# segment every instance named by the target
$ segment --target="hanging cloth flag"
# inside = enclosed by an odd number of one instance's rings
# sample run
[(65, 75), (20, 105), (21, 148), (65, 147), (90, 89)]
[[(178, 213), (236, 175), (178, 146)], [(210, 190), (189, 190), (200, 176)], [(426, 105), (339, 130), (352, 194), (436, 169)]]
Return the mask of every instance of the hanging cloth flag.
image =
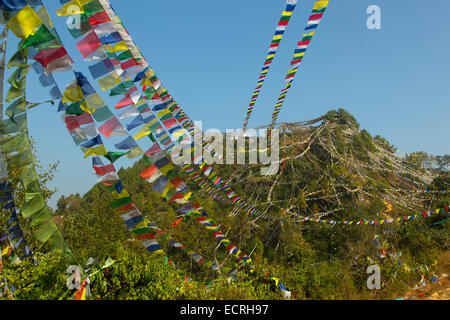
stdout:
[(122, 82), (119, 76), (116, 71), (113, 71), (106, 76), (102, 78), (97, 80), (100, 86), (103, 91), (106, 91), (112, 88), (113, 88)]
[(126, 139), (119, 143), (115, 144), (115, 147), (120, 150), (129, 150), (134, 148), (138, 146), (138, 145), (134, 139), (132, 138), (134, 137), (127, 137)]
[(158, 143), (156, 141), (151, 148), (144, 153), (148, 156), (150, 156), (159, 152), (162, 151), (162, 150)]
[(32, 46), (48, 42), (56, 39), (52, 32), (51, 33), (45, 25), (46, 24), (41, 24), (40, 26), (33, 34), (26, 38), (22, 45), (22, 48), (26, 48)]
[(108, 159), (111, 163), (113, 163), (117, 160), (123, 156), (124, 156), (128, 153), (126, 152), (108, 152), (106, 156), (105, 154), (104, 157)]
[(126, 156), (130, 159), (131, 159), (144, 155), (144, 153), (140, 146), (138, 146), (132, 149), (128, 152), (127, 152)]
[(138, 115), (132, 122), (127, 125), (127, 130), (129, 131), (135, 128), (141, 126), (139, 125), (145, 124), (145, 122), (141, 115)]
[(66, 86), (65, 90), (66, 90), (63, 95), (62, 100), (63, 103), (72, 102), (72, 103), (77, 102), (84, 100), (84, 96), (80, 87), (77, 80), (74, 80)]
[(114, 53), (127, 50), (129, 49), (126, 43), (122, 40), (114, 45), (114, 47), (110, 46), (106, 46), (106, 50), (107, 50), (112, 53)]
[(62, 48), (58, 48), (43, 50), (39, 51), (32, 59), (38, 61), (44, 68), (45, 73), (50, 74), (56, 72), (67, 71), (73, 69), (72, 65), (73, 61), (68, 54), (65, 48), (61, 47)]
[(82, 92), (85, 97), (90, 95), (96, 93), (96, 91), (89, 82), (87, 78), (80, 72), (74, 72), (76, 78), (79, 86), (80, 86)]
[(128, 133), (115, 116), (104, 123), (102, 125), (98, 130), (106, 137), (108, 138), (111, 136), (115, 137), (128, 135)]
[(138, 140), (151, 134), (151, 130), (147, 127), (149, 126), (147, 125), (144, 126), (132, 137), (136, 140)]
[(145, 167), (144, 170), (139, 175), (149, 183), (152, 183), (158, 179), (162, 174), (157, 167), (153, 164), (153, 165)]
[(99, 12), (94, 14), (89, 17), (89, 21), (93, 26), (105, 23), (111, 21), (109, 17), (105, 11), (101, 12)]
[(140, 113), (136, 107), (137, 106), (133, 106), (127, 110), (124, 111), (118, 115), (118, 118), (122, 120), (125, 119), (132, 117), (134, 117), (140, 115)]
[(76, 44), (76, 45), (83, 57), (84, 58), (88, 57), (89, 56), (93, 53), (101, 46), (101, 42), (99, 40), (95, 32), (91, 31), (80, 41)]
[(286, 9), (282, 13), (282, 15), (276, 28), (275, 34), (269, 47), (269, 50), (258, 80), (256, 87), (252, 94), (251, 100), (249, 104), (247, 114), (243, 126), (243, 130), (245, 131), (247, 127), (250, 118), (255, 104), (261, 90), (262, 86), (269, 71), (272, 62), (275, 56), (291, 17), (297, 4), (298, 0), (288, 0), (286, 4)]
[(28, 5), (16, 13), (8, 22), (6, 26), (18, 37), (22, 39), (27, 39), (43, 22), (31, 7)]
[(94, 79), (96, 79), (106, 75), (115, 70), (113, 63), (111, 59), (106, 59), (104, 60), (99, 62), (89, 67), (90, 72)]

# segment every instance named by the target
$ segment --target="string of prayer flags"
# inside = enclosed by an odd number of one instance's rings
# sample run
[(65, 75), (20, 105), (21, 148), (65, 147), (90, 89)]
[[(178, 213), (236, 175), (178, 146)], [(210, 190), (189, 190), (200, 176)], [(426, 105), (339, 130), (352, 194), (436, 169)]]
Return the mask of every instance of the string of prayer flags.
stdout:
[(278, 99), (275, 105), (272, 116), (272, 121), (270, 125), (267, 130), (267, 136), (269, 141), (271, 141), (271, 134), (272, 130), (275, 125), (281, 109), (283, 105), (286, 98), (288, 92), (292, 85), (292, 83), (307, 49), (313, 36), (314, 35), (319, 24), (328, 5), (329, 0), (325, 1), (316, 1), (313, 8), (313, 11), (308, 20), (308, 22), (305, 28), (305, 33), (302, 38), (298, 43), (297, 48), (295, 49), (293, 57), (291, 63), (291, 67), (287, 73), (285, 80), (287, 85), (282, 89)]
[(277, 52), (279, 46), (281, 42), (285, 31), (289, 23), (291, 17), (295, 9), (298, 0), (288, 0), (286, 4), (286, 9), (284, 10), (276, 28), (275, 34), (269, 47), (269, 50), (260, 74), (258, 80), (256, 87), (253, 92), (248, 108), (247, 113), (243, 126), (243, 130), (245, 131), (254, 108), (255, 104), (268, 73), (272, 62)]
[[(12, 153), (8, 153), (6, 165), (9, 172), (13, 169), (21, 167), (22, 171), (20, 177), (20, 182), (25, 193), (25, 197), (24, 201), (20, 206), (22, 215), (26, 218), (30, 218), (30, 225), (33, 229), (32, 232), (35, 238), (41, 242), (49, 242), (51, 250), (62, 250), (64, 258), (68, 258), (71, 253), (54, 221), (49, 209), (46, 204), (45, 198), (39, 184), (38, 177), (33, 161), (29, 140), (27, 142), (17, 146), (15, 151), (12, 145), (7, 149)], [(13, 105), (15, 105), (14, 111), (9, 110), (10, 121), (16, 125), (10, 126), (8, 122), (2, 121), (2, 125), (6, 125), (6, 130), (0, 130), (2, 134), (9, 133), (17, 133), (24, 138), (28, 138), (28, 131), (26, 117), (27, 105), (22, 103), (25, 99), (25, 91)], [(27, 63), (28, 57), (28, 49), (23, 48), (23, 40), (19, 42), (19, 48), (17, 54), (12, 57), (13, 60), (20, 56), (22, 62), (17, 64), (15, 63), (7, 64), (11, 67), (13, 65), (22, 70), (17, 70), (12, 74), (16, 77), (20, 76), (22, 80), (26, 79), (26, 77), (29, 67)], [(22, 20), (24, 16), (33, 16), (29, 12), (32, 7), (26, 6), (15, 15), (17, 25), (11, 27), (25, 30), (30, 26), (30, 22)], [(11, 86), (20, 87), (25, 89), (27, 81), (10, 81)], [(25, 146), (25, 150), (18, 151)], [(28, 34), (24, 31), (24, 35)]]

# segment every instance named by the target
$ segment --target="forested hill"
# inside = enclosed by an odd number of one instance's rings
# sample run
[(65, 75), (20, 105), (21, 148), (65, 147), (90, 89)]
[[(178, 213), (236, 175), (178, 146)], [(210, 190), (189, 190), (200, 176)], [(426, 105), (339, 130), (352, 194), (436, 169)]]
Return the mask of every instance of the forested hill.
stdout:
[[(277, 277), (292, 294), (290, 299), (372, 299), (396, 297), (418, 283), (424, 274), (427, 282), (437, 273), (442, 272), (439, 258), (448, 250), (449, 226), (446, 213), (389, 223), (389, 219), (413, 215), (448, 206), (450, 178), (444, 174), (448, 169), (449, 155), (437, 157), (421, 152), (403, 155), (385, 139), (361, 129), (356, 119), (344, 110), (332, 110), (320, 118), (304, 122), (280, 124), (280, 171), (274, 176), (260, 176), (261, 165), (213, 165), (214, 169), (240, 197), (264, 215), (257, 218), (228, 200), (225, 193), (204, 190), (188, 175), (178, 168), (178, 172), (193, 193), (193, 199), (200, 204), (223, 233), (242, 250), (251, 256), (257, 275), (250, 275), (247, 267), (239, 265), (207, 230), (190, 215), (174, 227), (180, 205), (169, 203), (139, 176), (145, 165), (142, 159), (127, 169), (121, 169), (118, 173), (131, 198), (143, 215), (186, 247), (209, 260), (238, 271), (234, 278), (225, 272), (216, 272), (195, 262), (182, 250), (170, 246), (167, 235), (158, 238), (168, 258), (149, 255), (126, 227), (119, 214), (110, 207), (112, 197), (106, 186), (99, 183), (84, 195), (70, 195), (59, 198), (55, 218), (69, 246), (81, 262), (92, 256), (100, 265), (109, 257), (117, 261), (107, 270), (96, 274), (91, 280), (92, 299), (130, 298), (135, 299), (179, 298), (186, 299), (216, 298), (235, 299), (283, 299), (272, 277)], [(373, 264), (380, 265), (383, 287), (379, 290), (368, 290), (366, 267)], [(376, 221), (376, 224), (358, 224), (359, 221)], [(67, 292), (62, 282), (58, 295)], [(50, 286), (44, 278), (39, 285)], [(38, 288), (34, 287), (30, 292), (37, 294)], [(303, 217), (312, 218), (305, 222)]]

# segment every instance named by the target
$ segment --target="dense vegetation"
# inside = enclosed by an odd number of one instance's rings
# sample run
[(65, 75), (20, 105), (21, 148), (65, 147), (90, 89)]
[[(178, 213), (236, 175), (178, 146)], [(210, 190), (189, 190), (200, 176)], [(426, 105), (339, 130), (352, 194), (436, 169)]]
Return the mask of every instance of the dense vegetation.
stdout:
[[(55, 218), (79, 265), (83, 266), (89, 257), (95, 258), (93, 270), (99, 271), (90, 278), (92, 299), (283, 299), (282, 295), (268, 275), (277, 277), (293, 294), (292, 299), (367, 299), (395, 297), (420, 281), (423, 272), (416, 272), (417, 267), (428, 266), (428, 278), (438, 265), (440, 255), (448, 249), (449, 223), (437, 223), (447, 218), (443, 215), (396, 224), (368, 226), (331, 225), (318, 223), (272, 222), (261, 219), (256, 221), (244, 211), (218, 201), (212, 201), (185, 173), (180, 173), (208, 214), (238, 247), (250, 254), (257, 269), (256, 277), (249, 275), (245, 267), (241, 269), (232, 258), (226, 260), (225, 265), (238, 268), (238, 273), (232, 282), (227, 274), (220, 274), (196, 264), (183, 253), (160, 240), (164, 250), (178, 269), (163, 256), (151, 256), (128, 231), (117, 213), (110, 208), (111, 196), (104, 185), (97, 184), (83, 196), (78, 194), (63, 196), (58, 200)], [(280, 206), (305, 215), (312, 215), (333, 210), (338, 202), (340, 210), (327, 214), (327, 219), (359, 220), (364, 219), (384, 219), (380, 212), (387, 211), (385, 191), (370, 192), (370, 196), (354, 193), (343, 187), (339, 190), (329, 187), (337, 182), (369, 190), (388, 185), (398, 185), (402, 182), (395, 174), (366, 168), (363, 175), (330, 156), (323, 144), (325, 140), (331, 143), (337, 154), (352, 154), (352, 161), (370, 164), (369, 153), (375, 153), (374, 141), (390, 152), (396, 152), (395, 147), (382, 137), (372, 137), (366, 130), (360, 130), (355, 118), (342, 109), (328, 112), (321, 120), (333, 124), (321, 130), (322, 144), (318, 140), (311, 144), (308, 158), (296, 159), (283, 166), (278, 183), (285, 180), (290, 184), (273, 187), (276, 177), (259, 177), (257, 169), (244, 165), (214, 165), (222, 177), (231, 177), (229, 183), (243, 199), (252, 199), (254, 204), (264, 203), (268, 197), (281, 205), (263, 208), (274, 217), (282, 215)], [(74, 292), (66, 288), (68, 262), (59, 259), (58, 254), (49, 254), (26, 234), (34, 252), (35, 263), (31, 258), (13, 266), (4, 256), (4, 267), (1, 276), (17, 289), (14, 293), (15, 299), (69, 299)], [(172, 205), (161, 199), (151, 186), (138, 176), (144, 166), (143, 161), (137, 161), (132, 167), (118, 171), (123, 183), (140, 211), (164, 230), (169, 230), (177, 215)], [(187, 247), (221, 264), (227, 257), (227, 253), (201, 225), (189, 218), (172, 230), (171, 235)], [(449, 155), (434, 157), (420, 152), (405, 156), (404, 163), (420, 171), (425, 168), (436, 173), (448, 170)], [(382, 268), (382, 290), (368, 290), (366, 267), (376, 262)], [(447, 206), (450, 201), (449, 194), (443, 194), (437, 200), (421, 202), (421, 211)], [(438, 177), (422, 188), (441, 191), (450, 188), (450, 177)], [(313, 129), (307, 128), (299, 133), (285, 132), (281, 139), (298, 142)], [(388, 215), (394, 217), (418, 213), (394, 204)], [(295, 155), (304, 150), (304, 146), (285, 149), (283, 157)], [(322, 199), (308, 201), (307, 194), (315, 190), (323, 190)], [(55, 171), (53, 166), (48, 174), (42, 174), (43, 186)], [(107, 268), (100, 268), (109, 257), (116, 262)], [(3, 214), (0, 226), (4, 225), (7, 214)], [(349, 128), (357, 129), (349, 139)], [(374, 242), (375, 235), (379, 241), (378, 247)], [(27, 221), (21, 221), (26, 231)], [(332, 196), (340, 193), (338, 201)], [(258, 189), (258, 199), (253, 195)]]

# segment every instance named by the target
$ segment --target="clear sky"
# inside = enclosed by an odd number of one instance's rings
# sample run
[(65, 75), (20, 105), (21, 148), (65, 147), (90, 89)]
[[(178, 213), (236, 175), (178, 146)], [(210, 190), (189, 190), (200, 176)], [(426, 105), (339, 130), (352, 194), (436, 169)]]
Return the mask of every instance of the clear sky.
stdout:
[[(448, 33), (450, 29), (450, 0), (427, 1), (423, 0), (332, 0), (310, 45), (279, 117), (278, 121), (299, 121), (317, 117), (332, 109), (343, 107), (355, 116), (363, 127), (374, 135), (382, 135), (404, 152), (423, 151), (434, 154), (450, 154), (450, 134), (448, 127), (450, 116), (450, 48)], [(165, 86), (193, 120), (203, 120), (203, 128), (233, 129), (241, 128), (251, 94), (256, 82), (277, 22), (285, 5), (285, 0), (193, 0), (110, 0), (140, 50)], [(44, 164), (60, 160), (59, 170), (53, 183), (60, 191), (51, 202), (53, 206), (60, 194), (85, 193), (96, 181), (89, 159), (83, 160), (83, 154), (73, 142), (56, 111), (46, 104), (30, 110), (30, 132), (37, 142), (38, 153)], [(301, 36), (314, 2), (313, 0), (299, 0), (254, 110), (249, 127), (261, 126), (269, 123), (275, 102), (284, 83), (284, 79), (294, 49)], [(69, 52), (76, 62), (77, 68), (90, 76), (86, 66), (65, 26), (66, 17), (59, 17), (54, 13), (60, 5), (58, 0), (43, 0)], [(365, 26), (368, 15), (365, 11), (369, 5), (380, 5), (382, 30), (370, 30)], [(30, 101), (48, 100), (47, 93), (31, 75), (28, 83)], [(57, 75), (58, 83), (63, 87), (73, 76)], [(132, 165), (131, 161), (125, 158), (118, 161), (121, 166)], [(99, 91), (106, 102), (106, 95)]]

